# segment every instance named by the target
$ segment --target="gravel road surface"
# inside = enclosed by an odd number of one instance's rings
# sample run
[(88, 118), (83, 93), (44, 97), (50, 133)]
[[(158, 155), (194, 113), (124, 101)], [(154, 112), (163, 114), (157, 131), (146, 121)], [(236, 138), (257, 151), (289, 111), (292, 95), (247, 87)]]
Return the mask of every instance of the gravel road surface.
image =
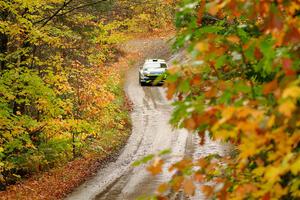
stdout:
[[(125, 91), (133, 103), (134, 110), (131, 114), (132, 122), (132, 133), (126, 145), (116, 160), (108, 164), (103, 168), (90, 180), (86, 182), (68, 196), (67, 200), (88, 200), (92, 199), (99, 200), (133, 200), (141, 196), (153, 194), (157, 186), (161, 183), (167, 181), (171, 175), (166, 168), (173, 162), (186, 156), (197, 157), (214, 152), (222, 153), (226, 150), (223, 145), (207, 140), (206, 146), (198, 147), (198, 137), (188, 133), (184, 130), (173, 130), (168, 123), (172, 112), (171, 102), (166, 99), (165, 94), (165, 89), (162, 87), (141, 87), (138, 82), (138, 68), (146, 58), (160, 58), (168, 60), (170, 64), (174, 60), (184, 60), (183, 52), (172, 55), (165, 38), (159, 39), (138, 39), (130, 41), (122, 46), (123, 50), (128, 52), (141, 52), (141, 59), (130, 69), (126, 75)], [(144, 165), (137, 167), (132, 167), (133, 162), (145, 156), (168, 148), (172, 150), (171, 157), (166, 164), (164, 173), (154, 177), (147, 172)], [(199, 191), (196, 197), (191, 199), (203, 199), (203, 196)], [(180, 197), (176, 197), (177, 200), (185, 197)]]

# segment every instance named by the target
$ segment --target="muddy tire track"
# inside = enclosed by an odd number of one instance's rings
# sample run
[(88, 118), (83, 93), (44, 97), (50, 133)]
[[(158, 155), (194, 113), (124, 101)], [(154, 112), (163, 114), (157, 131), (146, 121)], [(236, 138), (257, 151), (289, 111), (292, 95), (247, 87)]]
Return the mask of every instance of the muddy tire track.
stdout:
[[(96, 174), (94, 178), (86, 182), (68, 196), (67, 200), (89, 200), (93, 199), (100, 200), (133, 200), (141, 196), (153, 194), (158, 185), (169, 180), (172, 175), (168, 171), (168, 166), (186, 156), (195, 157), (201, 155), (201, 151), (211, 152), (211, 148), (222, 151), (218, 143), (210, 142), (208, 146), (201, 149), (198, 147), (197, 140), (199, 139), (183, 130), (173, 130), (169, 124), (169, 120), (172, 112), (171, 102), (165, 98), (165, 89), (162, 87), (141, 87), (138, 82), (138, 68), (146, 58), (160, 58), (168, 60), (170, 64), (175, 59), (183, 61), (184, 57), (182, 52), (172, 55), (166, 38), (159, 38), (157, 39), (139, 39), (130, 41), (122, 46), (124, 52), (129, 52), (140, 53), (141, 56), (136, 65), (130, 69), (126, 75), (125, 91), (133, 103), (133, 112), (131, 113), (132, 125), (132, 133), (126, 145), (116, 160), (108, 164)], [(164, 173), (154, 177), (147, 172), (144, 165), (133, 168), (131, 163), (149, 154), (154, 153), (165, 149), (172, 149), (171, 155), (164, 167)], [(175, 199), (188, 199), (181, 193), (173, 195)], [(199, 198), (195, 197), (199, 200), (203, 198), (200, 193)]]

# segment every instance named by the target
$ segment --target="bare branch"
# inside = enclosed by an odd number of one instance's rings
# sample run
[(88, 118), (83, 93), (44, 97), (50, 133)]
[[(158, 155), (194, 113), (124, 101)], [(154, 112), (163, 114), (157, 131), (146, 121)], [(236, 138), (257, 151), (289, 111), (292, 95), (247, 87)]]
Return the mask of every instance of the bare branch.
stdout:
[(65, 15), (79, 9), (90, 6), (103, 2), (108, 1), (106, 0), (100, 0), (95, 2), (84, 4), (79, 5), (75, 7), (71, 8), (68, 10), (62, 13), (59, 12), (63, 11), (73, 0), (67, 0), (69, 1), (65, 1), (62, 6), (49, 17), (42, 19), (34, 23), (36, 24), (40, 23), (44, 21), (46, 21), (42, 24), (41, 28), (42, 27), (44, 26), (54, 18), (56, 17)]
[(67, 0), (69, 1), (65, 1), (62, 6), (49, 17), (42, 19), (34, 23), (35, 24), (36, 24), (40, 23), (44, 21), (44, 22), (41, 27), (43, 27), (55, 17), (60, 13), (58, 12), (60, 12), (74, 0)]
[(71, 9), (64, 12), (56, 16), (61, 16), (65, 15), (74, 11), (82, 8), (91, 6), (102, 2), (109, 1), (107, 0), (100, 0), (98, 1), (86, 4), (79, 5), (79, 6), (72, 8)]

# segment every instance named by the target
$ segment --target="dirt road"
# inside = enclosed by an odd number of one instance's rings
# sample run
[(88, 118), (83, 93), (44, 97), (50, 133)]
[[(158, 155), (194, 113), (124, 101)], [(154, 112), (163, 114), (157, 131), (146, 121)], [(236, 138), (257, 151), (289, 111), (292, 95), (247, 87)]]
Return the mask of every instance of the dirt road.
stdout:
[[(170, 178), (171, 174), (165, 169), (163, 174), (155, 177), (151, 176), (146, 170), (144, 165), (137, 167), (132, 167), (132, 162), (149, 154), (154, 153), (166, 149), (172, 149), (171, 157), (165, 167), (166, 168), (173, 162), (181, 158), (186, 155), (195, 156), (212, 152), (218, 152), (222, 153), (225, 150), (217, 143), (209, 141), (206, 146), (197, 149), (197, 137), (187, 133), (185, 130), (173, 130), (168, 123), (172, 110), (170, 103), (165, 97), (165, 91), (163, 87), (141, 87), (138, 82), (138, 68), (145, 58), (162, 58), (171, 62), (175, 59), (181, 60), (183, 55), (179, 54), (171, 55), (169, 47), (165, 39), (142, 39), (130, 41), (122, 47), (126, 51), (144, 52), (140, 60), (127, 74), (125, 89), (127, 93), (134, 105), (134, 109), (131, 115), (133, 126), (132, 134), (123, 150), (117, 159), (113, 162), (108, 164), (105, 168), (100, 170), (93, 178), (82, 185), (67, 198), (69, 200), (85, 200), (89, 199), (104, 200), (133, 200), (143, 195), (153, 194), (157, 186), (161, 183), (166, 181)], [(202, 195), (199, 193), (197, 199), (203, 199)]]

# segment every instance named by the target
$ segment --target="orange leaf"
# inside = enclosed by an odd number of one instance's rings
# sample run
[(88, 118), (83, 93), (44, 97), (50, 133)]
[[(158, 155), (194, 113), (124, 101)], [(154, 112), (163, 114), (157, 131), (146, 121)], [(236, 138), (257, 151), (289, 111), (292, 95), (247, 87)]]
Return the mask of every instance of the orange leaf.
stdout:
[(177, 176), (174, 178), (173, 179), (171, 183), (172, 185), (172, 189), (176, 191), (180, 191), (179, 190), (181, 187), (182, 183), (184, 179), (182, 176)]
[(197, 124), (195, 122), (193, 118), (190, 118), (186, 120), (185, 119), (184, 126), (187, 130), (192, 131), (196, 128)]
[(240, 38), (234, 35), (230, 36), (229, 37), (228, 35), (227, 40), (233, 43), (238, 44), (240, 42)]
[(213, 194), (214, 188), (210, 186), (206, 185), (203, 185), (201, 188), (201, 189), (206, 197), (208, 198)]
[(201, 77), (199, 76), (194, 76), (192, 80), (190, 82), (191, 85), (193, 85), (197, 86), (201, 84)]
[(204, 14), (206, 1), (205, 0), (201, 0), (201, 4), (198, 10), (198, 14), (197, 18), (198, 16), (197, 22), (198, 26), (200, 26), (202, 22), (203, 14)]
[(152, 175), (156, 175), (162, 172), (162, 167), (164, 163), (163, 160), (159, 159), (156, 159), (153, 163), (153, 164), (147, 167), (147, 169)]
[(262, 199), (263, 200), (270, 200), (271, 198), (270, 197), (270, 193), (268, 193), (264, 195)]
[(194, 175), (194, 180), (198, 182), (202, 182), (205, 181), (205, 176), (203, 174), (197, 173)]
[(173, 84), (168, 84), (167, 97), (169, 100), (172, 99), (172, 98), (176, 91), (177, 86), (175, 85), (177, 84), (171, 83)]
[(190, 179), (186, 179), (185, 181), (184, 179), (183, 185), (184, 193), (190, 196), (193, 196), (195, 192), (196, 187), (195, 186), (192, 180)]
[(266, 95), (271, 93), (275, 91), (274, 90), (278, 87), (277, 81), (275, 78), (274, 80), (264, 85), (263, 90), (263, 94)]
[(216, 96), (217, 94), (217, 89), (214, 87), (212, 88), (206, 92), (205, 91), (205, 96), (208, 98), (212, 98)]
[(160, 185), (157, 190), (159, 193), (163, 193), (167, 191), (169, 189), (169, 185), (166, 183), (164, 183)]
[(202, 158), (198, 160), (198, 164), (201, 168), (205, 168), (208, 164), (206, 160), (204, 159), (206, 158)]

